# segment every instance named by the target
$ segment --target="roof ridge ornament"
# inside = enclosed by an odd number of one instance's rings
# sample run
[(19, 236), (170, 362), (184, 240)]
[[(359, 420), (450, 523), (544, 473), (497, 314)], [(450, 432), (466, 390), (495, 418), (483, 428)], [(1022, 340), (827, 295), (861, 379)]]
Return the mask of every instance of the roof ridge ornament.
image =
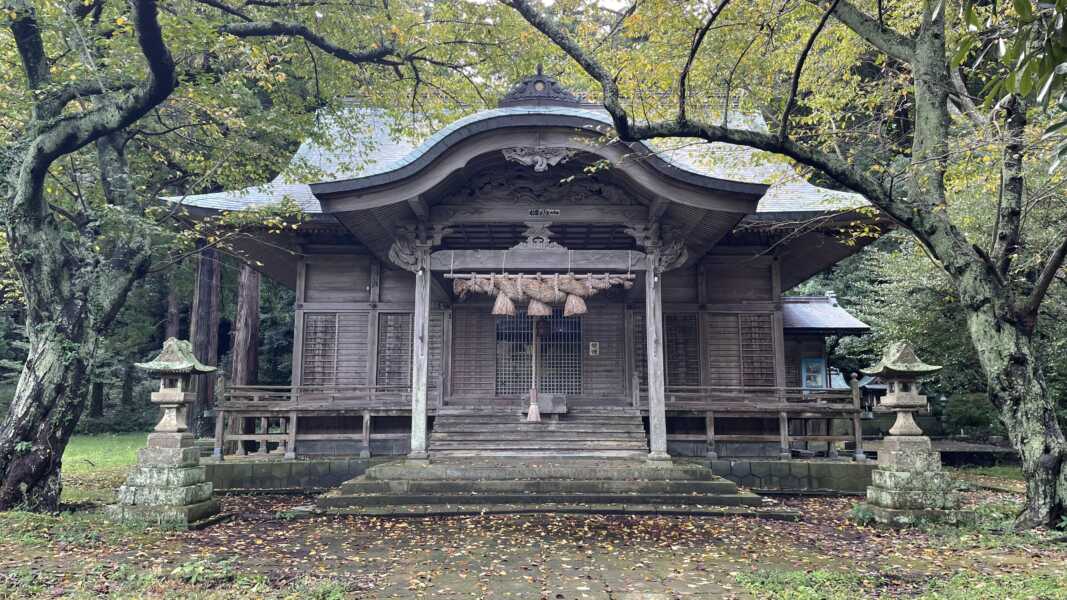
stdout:
[(546, 106), (581, 106), (581, 100), (571, 92), (562, 86), (557, 79), (544, 74), (542, 65), (538, 64), (536, 73), (523, 79), (513, 86), (509, 91), (498, 103), (498, 107), (506, 107), (527, 105)]

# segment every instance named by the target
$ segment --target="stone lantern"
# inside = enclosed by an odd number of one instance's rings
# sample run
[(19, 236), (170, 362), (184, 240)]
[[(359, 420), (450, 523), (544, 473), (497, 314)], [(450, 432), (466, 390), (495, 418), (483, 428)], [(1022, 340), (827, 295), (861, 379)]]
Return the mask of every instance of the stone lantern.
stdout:
[[(148, 447), (185, 447), (192, 444), (193, 436), (188, 431), (187, 405), (195, 400), (195, 387), (194, 376), (214, 372), (217, 368), (201, 364), (192, 352), (191, 342), (170, 338), (165, 342), (162, 350), (158, 356), (149, 362), (134, 364), (139, 368), (154, 374), (158, 374), (160, 378), (160, 389), (152, 393), (150, 398), (152, 403), (160, 405), (163, 412), (162, 417), (149, 438)], [(168, 446), (154, 446), (153, 441), (166, 442)]]
[(218, 504), (213, 498), (213, 485), (205, 479), (205, 468), (199, 465), (199, 451), (188, 428), (186, 409), (194, 395), (193, 375), (215, 372), (215, 367), (204, 365), (197, 360), (188, 341), (171, 338), (166, 341), (160, 354), (151, 361), (134, 365), (160, 376), (160, 389), (151, 394), (151, 401), (162, 408), (162, 418), (148, 438), (147, 447), (139, 452), (138, 464), (130, 473), (124, 485), (119, 488), (117, 504), (108, 507), (108, 514), (117, 520), (153, 523), (184, 527), (218, 513)]
[(879, 377), (887, 385), (887, 392), (881, 401), (881, 405), (896, 412), (896, 420), (889, 433), (895, 436), (922, 436), (922, 431), (914, 420), (914, 412), (927, 406), (926, 397), (919, 393), (917, 378), (940, 371), (942, 366), (930, 365), (918, 359), (908, 342), (897, 342), (890, 345), (884, 353), (882, 359), (870, 367), (861, 371), (866, 374)]
[(907, 342), (897, 342), (890, 345), (877, 363), (861, 371), (880, 378), (887, 384), (887, 392), (880, 404), (896, 412), (896, 421), (878, 449), (878, 467), (872, 473), (872, 485), (867, 488), (866, 508), (877, 522), (893, 525), (908, 525), (923, 521), (938, 521), (956, 522), (971, 519), (974, 513), (959, 510), (960, 497), (956, 484), (942, 471), (940, 453), (932, 449), (932, 444), (915, 422), (913, 413), (927, 405), (926, 397), (919, 394), (917, 380), (921, 377), (938, 371), (943, 367), (927, 364), (920, 360)]

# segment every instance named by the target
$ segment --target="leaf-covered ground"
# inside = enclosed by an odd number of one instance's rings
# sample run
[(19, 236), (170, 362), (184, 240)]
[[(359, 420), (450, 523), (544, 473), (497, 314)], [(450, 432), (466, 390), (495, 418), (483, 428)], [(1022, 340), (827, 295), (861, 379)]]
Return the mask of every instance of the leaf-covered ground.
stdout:
[[(534, 515), (409, 519), (358, 517), (285, 518), (288, 509), (309, 503), (310, 498), (289, 496), (229, 496), (221, 499), (232, 520), (200, 531), (184, 532), (137, 529), (106, 522), (91, 500), (80, 502), (78, 510), (56, 516), (0, 513), (0, 597), (239, 598), (508, 598), (535, 599), (788, 598), (792, 599), (886, 597), (963, 598), (1067, 598), (1067, 545), (1056, 532), (1009, 533), (1005, 528), (1021, 497), (1017, 493), (976, 489), (966, 494), (968, 504), (980, 513), (979, 525), (962, 529), (933, 527), (896, 531), (858, 525), (849, 516), (857, 498), (783, 498), (779, 501), (804, 513), (803, 521), (796, 523), (748, 518), (709, 518)], [(92, 478), (80, 475), (75, 489)], [(115, 474), (105, 468), (107, 486)]]

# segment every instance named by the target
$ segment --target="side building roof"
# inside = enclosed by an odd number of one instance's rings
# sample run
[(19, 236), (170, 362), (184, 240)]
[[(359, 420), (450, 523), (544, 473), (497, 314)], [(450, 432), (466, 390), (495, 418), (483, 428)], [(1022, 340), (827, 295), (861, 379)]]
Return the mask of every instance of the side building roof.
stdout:
[(862, 334), (869, 331), (870, 327), (858, 319), (838, 304), (835, 296), (830, 294), (823, 296), (783, 296), (783, 327), (787, 332), (837, 334)]

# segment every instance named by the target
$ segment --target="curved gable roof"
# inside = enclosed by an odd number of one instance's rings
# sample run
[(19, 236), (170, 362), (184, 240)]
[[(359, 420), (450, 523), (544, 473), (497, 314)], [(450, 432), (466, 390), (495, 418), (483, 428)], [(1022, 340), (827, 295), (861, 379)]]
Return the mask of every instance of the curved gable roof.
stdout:
[[(403, 128), (382, 110), (356, 108), (344, 119), (324, 117), (320, 137), (332, 140), (327, 145), (307, 139), (296, 152), (287, 171), (265, 184), (232, 191), (169, 198), (193, 206), (218, 210), (234, 210), (277, 203), (288, 197), (309, 214), (324, 212), (316, 194), (361, 189), (405, 177), (444, 152), (457, 139), (509, 123), (527, 126), (566, 124), (602, 134), (608, 132), (613, 124), (606, 111), (590, 106), (513, 106), (475, 112), (425, 136), (397, 133)], [(816, 187), (800, 177), (786, 160), (747, 148), (727, 144), (670, 140), (641, 145), (653, 157), (649, 162), (663, 174), (696, 185), (736, 193), (762, 195), (756, 213), (824, 212), (858, 207), (868, 203), (859, 195)], [(742, 117), (740, 126), (763, 131), (767, 127), (759, 117)], [(359, 120), (363, 128), (354, 134), (347, 123)], [(306, 175), (298, 179), (290, 173), (303, 171)]]

